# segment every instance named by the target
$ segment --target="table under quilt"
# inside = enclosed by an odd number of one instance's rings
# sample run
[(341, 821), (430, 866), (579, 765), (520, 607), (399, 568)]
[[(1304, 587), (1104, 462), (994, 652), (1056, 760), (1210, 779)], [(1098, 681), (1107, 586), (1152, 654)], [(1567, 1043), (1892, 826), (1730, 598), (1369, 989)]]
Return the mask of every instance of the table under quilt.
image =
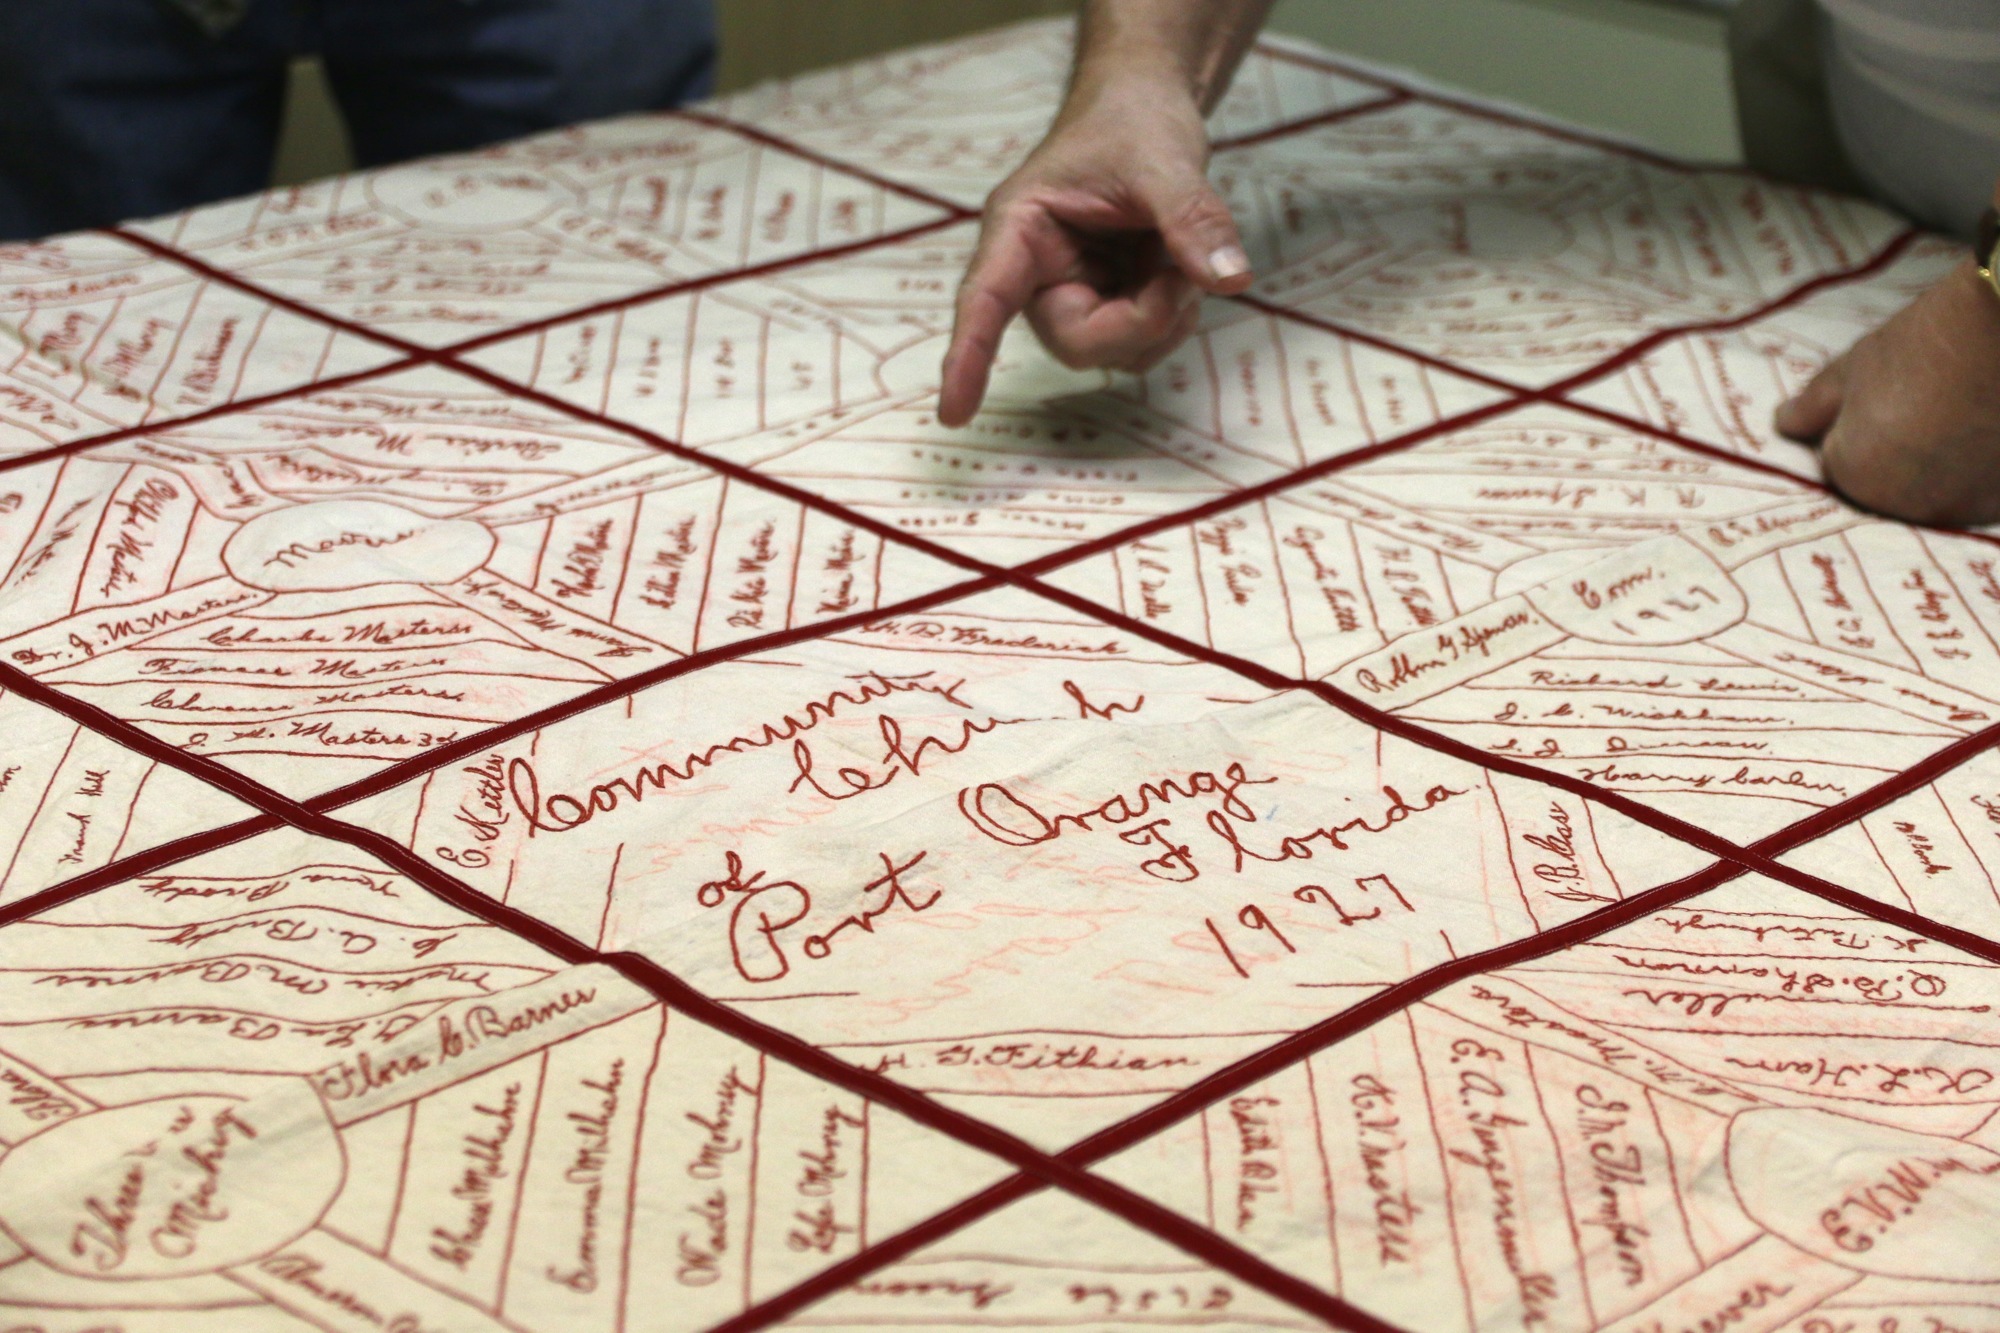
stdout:
[(1068, 30), (1043, 24), (882, 59), (710, 102), (0, 251), (0, 1325), (43, 1330), (366, 1333), (904, 1327), (1941, 1330), (2000, 1324), (2000, 757), (2000, 550), (1989, 536), (1913, 529), (1847, 508), (1769, 416), (1818, 366), (1947, 270), (1956, 251), (1868, 204), (1682, 163), (1400, 82), (1285, 40), (1260, 44), (1215, 121), (1214, 177), (1241, 220), (1260, 276), (1250, 295), (1207, 303), (1199, 335), (1143, 377), (1069, 372), (1013, 334), (984, 414), (956, 431), (934, 420), (939, 363), (981, 199), (1040, 135), (1065, 77)]

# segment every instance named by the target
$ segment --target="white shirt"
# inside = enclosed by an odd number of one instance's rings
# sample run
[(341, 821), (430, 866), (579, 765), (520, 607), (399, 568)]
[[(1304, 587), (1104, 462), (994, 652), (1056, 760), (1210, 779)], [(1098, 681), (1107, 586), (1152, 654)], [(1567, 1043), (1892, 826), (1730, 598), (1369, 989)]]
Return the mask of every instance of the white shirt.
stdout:
[(1826, 24), (1821, 44), (1835, 123), (1848, 157), (1877, 196), (1937, 229), (1967, 236), (1992, 197), (2000, 169), (2000, 0), (1820, 0)]

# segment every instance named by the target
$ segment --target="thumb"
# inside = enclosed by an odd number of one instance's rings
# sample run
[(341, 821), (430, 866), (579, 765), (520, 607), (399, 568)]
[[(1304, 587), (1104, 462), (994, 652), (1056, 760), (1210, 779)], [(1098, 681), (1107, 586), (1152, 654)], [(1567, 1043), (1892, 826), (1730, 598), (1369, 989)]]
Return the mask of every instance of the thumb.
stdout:
[(1833, 426), (1839, 416), (1845, 395), (1849, 358), (1843, 355), (1819, 372), (1803, 391), (1780, 406), (1775, 413), (1774, 423), (1779, 433), (1791, 439), (1808, 442), (1821, 440)]
[(1204, 176), (1193, 172), (1164, 181), (1149, 192), (1147, 201), (1164, 244), (1175, 265), (1202, 289), (1214, 294), (1239, 294), (1253, 282), (1252, 268), (1231, 211)]

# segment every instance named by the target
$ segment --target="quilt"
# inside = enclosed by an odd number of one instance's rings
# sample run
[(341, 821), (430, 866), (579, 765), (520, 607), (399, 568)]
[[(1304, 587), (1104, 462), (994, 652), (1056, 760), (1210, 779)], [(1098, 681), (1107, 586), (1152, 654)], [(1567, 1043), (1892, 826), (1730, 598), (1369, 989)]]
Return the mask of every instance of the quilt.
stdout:
[(1215, 119), (1215, 178), (1245, 224), (1260, 279), (1143, 377), (1071, 373), (1013, 337), (985, 413), (958, 431), (934, 421), (938, 365), (982, 196), (1036, 140), (1062, 87), (1069, 33), (1044, 24), (903, 54), (707, 102), (0, 252), (0, 1328), (40, 1333), (583, 1333), (640, 1330), (1087, 1328), (1953, 1333), (2000, 1329), (2000, 551), (1991, 535), (1912, 529), (1846, 507), (1768, 418), (1818, 366), (1945, 271), (1955, 251), (1868, 204), (1682, 163), (1388, 78), (1285, 39), (1260, 44)]

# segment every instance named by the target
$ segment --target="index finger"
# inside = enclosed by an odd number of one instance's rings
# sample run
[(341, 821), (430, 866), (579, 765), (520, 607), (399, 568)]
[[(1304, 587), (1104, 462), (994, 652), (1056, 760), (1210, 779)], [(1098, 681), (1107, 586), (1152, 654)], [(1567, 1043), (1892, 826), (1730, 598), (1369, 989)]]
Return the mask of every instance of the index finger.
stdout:
[(1019, 212), (1008, 210), (989, 218), (983, 225), (980, 242), (959, 289), (951, 342), (944, 359), (938, 417), (947, 426), (965, 425), (976, 413), (985, 393), (1002, 336), (1010, 322), (1025, 309), (1042, 284), (1029, 234), (1032, 223)]
[(1849, 356), (1844, 354), (1818, 372), (1801, 392), (1781, 404), (1774, 414), (1773, 423), (1780, 434), (1795, 441), (1816, 442), (1822, 439), (1833, 426), (1840, 414), (1845, 393)]

